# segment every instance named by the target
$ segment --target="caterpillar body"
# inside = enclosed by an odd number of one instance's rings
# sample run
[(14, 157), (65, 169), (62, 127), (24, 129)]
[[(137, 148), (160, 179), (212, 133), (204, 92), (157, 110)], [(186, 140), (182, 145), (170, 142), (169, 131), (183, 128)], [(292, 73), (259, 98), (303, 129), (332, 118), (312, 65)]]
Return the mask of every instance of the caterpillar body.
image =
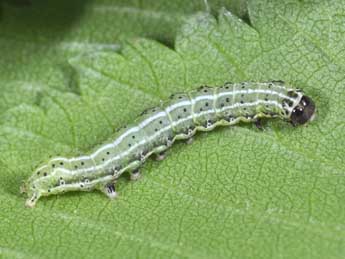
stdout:
[(168, 101), (162, 102), (160, 106), (146, 110), (140, 116), (133, 124), (123, 128), (118, 132), (113, 142), (105, 144), (88, 155), (70, 158), (60, 157), (53, 158), (37, 169), (34, 173), (23, 185), (21, 191), (28, 193), (28, 198), (25, 205), (33, 208), (40, 197), (71, 191), (89, 191), (97, 189), (103, 192), (110, 198), (116, 197), (115, 184), (117, 179), (125, 172), (129, 172), (132, 179), (137, 179), (139, 175), (139, 168), (150, 155), (156, 154), (158, 158), (162, 158), (164, 153), (176, 140), (191, 139), (197, 131), (209, 131), (218, 126), (229, 126), (241, 122), (256, 122), (262, 118), (272, 118), (277, 117), (290, 122), (294, 125), (304, 124), (313, 119), (316, 111), (314, 103), (309, 97), (305, 96), (301, 90), (290, 87), (282, 81), (270, 81), (266, 82), (255, 82), (227, 83), (219, 87), (213, 87), (203, 86), (190, 92), (173, 94)]

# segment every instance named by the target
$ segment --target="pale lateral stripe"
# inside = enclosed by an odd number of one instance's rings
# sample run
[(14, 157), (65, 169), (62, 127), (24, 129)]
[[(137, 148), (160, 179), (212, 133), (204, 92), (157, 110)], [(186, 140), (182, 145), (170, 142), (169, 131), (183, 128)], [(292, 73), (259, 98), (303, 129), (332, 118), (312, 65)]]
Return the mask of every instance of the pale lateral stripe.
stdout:
[[(239, 94), (247, 94), (260, 93), (272, 95), (277, 95), (282, 98), (288, 99), (293, 102), (296, 100), (279, 92), (271, 90), (263, 89), (247, 89), (243, 90), (234, 90), (226, 92), (219, 92), (215, 95), (217, 96), (211, 95), (198, 96), (190, 100), (185, 100), (167, 107), (165, 110), (166, 112), (170, 112), (182, 106), (193, 105), (197, 102), (201, 100), (208, 100), (208, 99), (216, 101), (220, 97), (229, 96), (233, 95), (233, 97)], [(89, 156), (84, 156), (73, 158), (67, 159), (69, 158), (59, 157), (51, 161), (59, 160), (58, 161), (78, 162), (83, 160), (87, 160), (91, 158), (95, 158), (99, 154), (105, 150), (109, 148), (114, 148), (121, 143), (123, 139), (127, 137), (129, 134), (137, 132), (150, 123), (156, 119), (161, 117), (165, 117), (166, 115), (164, 111), (162, 111), (147, 119), (143, 121), (137, 126), (133, 127), (125, 132), (121, 135), (112, 143), (107, 144), (102, 147)], [(175, 127), (178, 123), (173, 122)]]
[[(260, 93), (268, 94), (273, 95), (278, 95), (279, 97), (288, 99), (292, 101), (295, 100), (285, 95), (275, 91), (262, 89), (248, 89), (246, 90), (234, 90), (230, 92), (225, 92), (217, 93), (216, 96), (212, 95), (196, 96), (198, 97), (191, 99), (194, 101), (187, 100), (168, 106), (165, 110), (166, 112), (170, 112), (182, 106), (191, 105), (198, 101), (208, 99), (212, 100), (212, 99), (216, 100), (217, 98), (229, 95), (245, 94)], [(146, 119), (145, 121), (141, 122), (138, 126), (134, 127), (127, 131), (122, 135), (117, 138), (114, 142), (107, 145), (101, 148), (91, 155), (89, 156), (93, 158), (109, 147), (115, 148), (125, 138), (131, 133), (138, 132), (139, 130), (147, 125), (157, 118), (164, 117), (165, 115), (164, 111), (156, 114), (156, 115)]]
[[(102, 169), (109, 164), (127, 155), (133, 150), (139, 146), (145, 144), (146, 140), (145, 139), (139, 142), (138, 142), (130, 148), (120, 154), (115, 156), (112, 158), (105, 161), (101, 164), (87, 168), (85, 168), (74, 170), (69, 170), (64, 168), (60, 168), (60, 170), (66, 173), (70, 173), (75, 174), (81, 172), (89, 172), (95, 170), (100, 170)], [(283, 109), (282, 105), (276, 101), (269, 101), (257, 100), (257, 101), (249, 103), (236, 103), (230, 106), (227, 106), (220, 109), (204, 111), (199, 113), (195, 113), (196, 117), (200, 117), (205, 115), (207, 114), (219, 112), (232, 109), (234, 108), (241, 107), (255, 106), (262, 103), (265, 104), (271, 104)], [(148, 138), (149, 142), (165, 131), (169, 129), (171, 129), (171, 125), (168, 125), (155, 133), (150, 137)], [(177, 124), (184, 122), (193, 118), (193, 116), (191, 115), (187, 117), (179, 120)]]

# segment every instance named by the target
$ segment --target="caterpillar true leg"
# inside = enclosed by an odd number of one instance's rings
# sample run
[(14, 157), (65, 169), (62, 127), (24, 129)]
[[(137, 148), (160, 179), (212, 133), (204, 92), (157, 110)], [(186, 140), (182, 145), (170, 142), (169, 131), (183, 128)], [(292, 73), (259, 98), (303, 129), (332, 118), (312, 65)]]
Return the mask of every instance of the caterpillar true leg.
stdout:
[(140, 170), (138, 169), (135, 170), (131, 172), (130, 173), (130, 180), (134, 180), (132, 181), (138, 180), (141, 176)]
[(117, 194), (115, 187), (115, 183), (112, 183), (104, 185), (104, 187), (100, 190), (105, 194), (111, 199), (112, 199), (116, 198), (118, 194)]
[(262, 120), (259, 118), (257, 119), (256, 119), (254, 123), (255, 123), (256, 128), (260, 130), (263, 130)]
[(165, 152), (160, 152), (160, 153), (156, 155), (156, 159), (157, 161), (161, 161), (165, 159)]
[(186, 144), (192, 144), (194, 140), (193, 136), (192, 138), (191, 136), (188, 140), (187, 138)]

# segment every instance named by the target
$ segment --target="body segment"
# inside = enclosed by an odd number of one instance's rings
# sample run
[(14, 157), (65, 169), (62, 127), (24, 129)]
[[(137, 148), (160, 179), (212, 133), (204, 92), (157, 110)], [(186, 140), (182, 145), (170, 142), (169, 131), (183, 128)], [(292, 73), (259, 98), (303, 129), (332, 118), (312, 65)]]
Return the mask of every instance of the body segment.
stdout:
[(159, 106), (146, 110), (138, 117), (134, 123), (119, 130), (114, 140), (99, 147), (88, 155), (71, 158), (58, 157), (51, 160), (39, 168), (35, 172), (23, 186), (23, 191), (28, 193), (29, 198), (25, 204), (32, 208), (40, 197), (70, 191), (89, 191), (97, 189), (105, 193), (111, 198), (116, 196), (114, 185), (119, 176), (125, 172), (132, 172), (132, 179), (138, 179), (138, 169), (152, 153), (159, 156), (177, 140), (182, 139), (189, 139), (198, 131), (208, 131), (218, 126), (229, 126), (241, 122), (254, 122), (261, 118), (269, 118), (278, 117), (296, 124), (303, 124), (312, 119), (315, 112), (315, 107), (312, 101), (299, 90), (288, 87), (281, 81), (271, 81), (269, 82), (257, 82), (227, 83), (220, 87), (212, 87), (204, 86), (187, 93), (178, 93), (173, 95)]

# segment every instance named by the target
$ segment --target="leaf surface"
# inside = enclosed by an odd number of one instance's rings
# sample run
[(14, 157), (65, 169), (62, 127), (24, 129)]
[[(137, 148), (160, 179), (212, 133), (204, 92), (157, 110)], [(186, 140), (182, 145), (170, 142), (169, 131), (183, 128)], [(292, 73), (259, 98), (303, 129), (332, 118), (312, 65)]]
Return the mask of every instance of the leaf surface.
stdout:
[[(42, 84), (30, 90), (30, 80), (15, 82), (7, 89), (22, 89), (22, 94), (12, 100), (4, 96), (5, 103), (2, 107), (0, 133), (0, 231), (0, 253), (7, 257), (40, 258), (61, 258), (65, 257), (88, 258), (102, 257), (119, 258), (317, 258), (342, 258), (344, 251), (344, 202), (345, 195), (344, 160), (344, 86), (343, 41), (344, 7), (341, 1), (326, 2), (274, 1), (261, 0), (248, 2), (250, 25), (223, 9), (217, 18), (205, 13), (196, 14), (184, 23), (177, 35), (174, 49), (148, 39), (128, 40), (120, 53), (109, 51), (85, 52), (67, 60), (65, 66), (72, 72), (55, 88)], [(305, 127), (294, 128), (281, 121), (269, 121), (262, 132), (249, 125), (218, 129), (210, 133), (198, 135), (192, 145), (175, 144), (163, 162), (148, 161), (143, 168), (143, 177), (137, 182), (130, 182), (124, 174), (118, 186), (120, 197), (115, 201), (110, 201), (100, 193), (74, 193), (41, 199), (33, 211), (23, 207), (24, 199), (18, 192), (20, 182), (28, 177), (37, 162), (47, 159), (50, 154), (75, 155), (85, 153), (111, 136), (116, 128), (132, 121), (143, 109), (158, 103), (174, 92), (186, 91), (204, 84), (219, 85), (227, 81), (264, 80), (281, 79), (301, 88), (315, 100), (318, 110), (317, 119)], [(74, 91), (68, 91), (63, 84), (73, 77)], [(52, 74), (52, 81), (59, 82), (58, 77)]]

